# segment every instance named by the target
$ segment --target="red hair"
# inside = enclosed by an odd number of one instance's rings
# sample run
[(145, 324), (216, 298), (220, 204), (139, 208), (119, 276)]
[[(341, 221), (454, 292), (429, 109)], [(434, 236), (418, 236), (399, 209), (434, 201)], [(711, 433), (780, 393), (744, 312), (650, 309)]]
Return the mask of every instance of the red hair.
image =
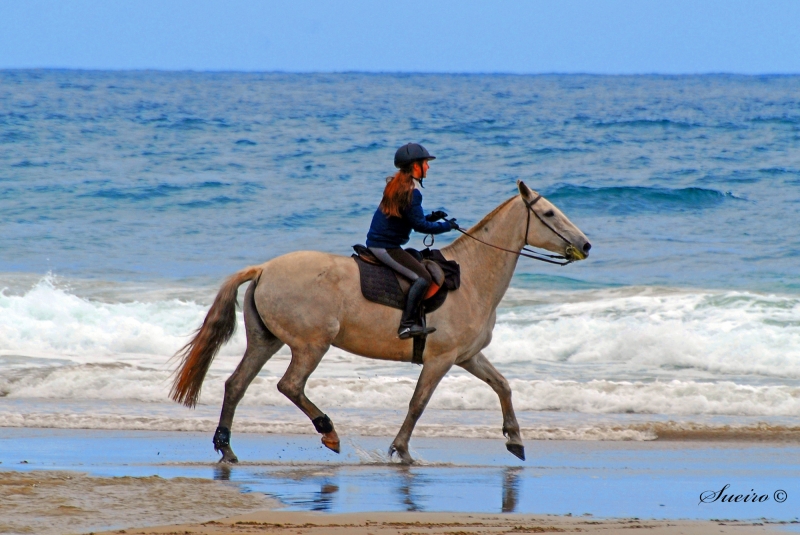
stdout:
[(411, 202), (414, 187), (414, 179), (409, 169), (400, 169), (388, 182), (384, 190), (382, 199), (379, 208), (386, 216), (402, 217), (402, 213)]

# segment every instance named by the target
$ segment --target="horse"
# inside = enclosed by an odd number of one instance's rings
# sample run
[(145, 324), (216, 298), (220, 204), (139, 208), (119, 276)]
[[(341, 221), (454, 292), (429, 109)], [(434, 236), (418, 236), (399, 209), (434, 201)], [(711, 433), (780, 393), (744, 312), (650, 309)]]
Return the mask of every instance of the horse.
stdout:
[[(361, 294), (359, 270), (353, 258), (313, 251), (298, 251), (246, 268), (230, 276), (221, 287), (203, 323), (194, 336), (175, 356), (180, 360), (170, 393), (172, 399), (189, 407), (196, 406), (205, 376), (218, 349), (234, 335), (238, 286), (250, 281), (242, 303), (247, 343), (243, 358), (226, 383), (219, 424), (213, 439), (215, 450), (223, 455), (219, 462), (234, 463), (239, 461), (229, 443), (235, 408), (262, 367), (285, 343), (291, 350), (291, 362), (276, 387), (310, 419), (325, 446), (338, 454), (341, 443), (332, 422), (304, 393), (307, 381), (331, 346), (365, 357), (398, 362), (411, 362), (414, 341), (397, 339), (400, 310), (368, 301)], [(428, 336), (421, 371), (404, 422), (389, 448), (389, 460), (396, 454), (403, 465), (414, 461), (409, 452), (410, 435), (441, 379), (456, 364), (490, 386), (499, 397), (503, 419), (502, 429), (508, 451), (524, 461), (525, 453), (519, 426), (514, 413), (509, 383), (481, 352), (491, 341), (497, 308), (510, 283), (520, 255), (531, 256), (523, 250), (526, 245), (561, 254), (566, 263), (587, 258), (591, 245), (584, 234), (553, 204), (518, 180), (519, 193), (506, 200), (468, 231), (441, 250), (445, 258), (460, 264), (462, 284), (426, 321), (437, 330)]]

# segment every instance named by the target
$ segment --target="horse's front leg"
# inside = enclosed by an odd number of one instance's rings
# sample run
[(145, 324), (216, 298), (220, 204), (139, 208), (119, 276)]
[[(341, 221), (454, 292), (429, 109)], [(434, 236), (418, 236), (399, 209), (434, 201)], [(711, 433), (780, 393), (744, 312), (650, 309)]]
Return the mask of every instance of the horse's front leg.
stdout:
[(404, 464), (412, 464), (413, 460), (408, 451), (408, 444), (415, 425), (421, 416), (435, 389), (441, 380), (453, 365), (456, 357), (455, 353), (446, 353), (432, 357), (426, 358), (412, 398), (409, 405), (409, 410), (398, 434), (389, 448), (389, 457), (396, 453)]
[(521, 459), (525, 460), (524, 448), (520, 433), (520, 429), (514, 413), (511, 398), (511, 390), (507, 380), (500, 374), (482, 353), (479, 352), (466, 361), (459, 363), (464, 369), (485, 382), (496, 392), (499, 398), (503, 415), (503, 433), (507, 438), (506, 446), (509, 452)]
[(278, 385), (278, 390), (297, 406), (303, 413), (311, 419), (316, 431), (322, 435), (321, 440), (323, 445), (335, 452), (340, 453), (340, 441), (331, 421), (318, 407), (307, 398), (304, 391), (308, 378), (315, 369), (330, 346), (326, 344), (292, 347), (292, 359), (288, 368)]

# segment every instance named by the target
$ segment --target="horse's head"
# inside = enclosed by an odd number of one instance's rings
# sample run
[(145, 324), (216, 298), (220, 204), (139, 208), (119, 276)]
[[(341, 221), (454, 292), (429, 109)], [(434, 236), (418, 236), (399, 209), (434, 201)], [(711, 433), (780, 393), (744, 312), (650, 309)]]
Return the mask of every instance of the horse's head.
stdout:
[(526, 210), (530, 210), (526, 240), (527, 245), (544, 249), (556, 253), (561, 254), (569, 260), (575, 261), (584, 259), (588, 256), (591, 245), (585, 235), (554, 205), (536, 192), (532, 190), (522, 181), (518, 179), (517, 183), (521, 197), (526, 206)]

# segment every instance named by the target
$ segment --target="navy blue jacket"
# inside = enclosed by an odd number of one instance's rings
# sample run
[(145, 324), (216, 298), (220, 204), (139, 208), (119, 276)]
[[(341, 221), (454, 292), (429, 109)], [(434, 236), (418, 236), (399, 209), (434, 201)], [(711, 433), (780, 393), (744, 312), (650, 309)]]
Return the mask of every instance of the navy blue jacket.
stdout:
[(386, 216), (378, 207), (374, 215), (368, 232), (366, 243), (367, 247), (388, 248), (398, 248), (405, 244), (409, 241), (411, 230), (421, 233), (430, 234), (440, 234), (453, 229), (447, 221), (431, 222), (426, 221), (421, 204), (422, 200), (422, 193), (417, 189), (413, 189), (411, 204), (403, 211), (403, 218)]

